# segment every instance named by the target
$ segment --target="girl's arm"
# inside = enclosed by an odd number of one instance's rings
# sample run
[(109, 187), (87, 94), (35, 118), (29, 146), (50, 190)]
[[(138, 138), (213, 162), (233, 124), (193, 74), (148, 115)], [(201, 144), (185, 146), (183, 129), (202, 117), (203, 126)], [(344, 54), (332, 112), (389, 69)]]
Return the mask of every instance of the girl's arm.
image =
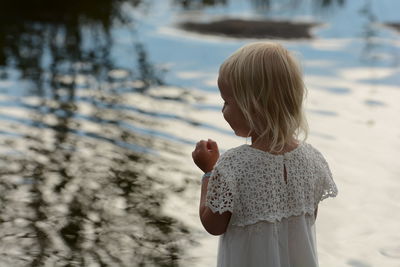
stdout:
[(200, 219), (203, 225), (207, 232), (213, 235), (220, 235), (225, 233), (229, 223), (232, 213), (228, 211), (224, 212), (221, 214), (217, 212), (213, 213), (211, 209), (205, 205), (208, 182), (209, 178), (205, 178), (202, 183), (201, 191), (200, 204), (199, 211)]
[[(220, 235), (226, 232), (227, 227), (231, 216), (231, 212), (227, 211), (221, 214), (217, 212), (213, 213), (209, 207), (205, 206), (208, 182), (208, 178), (204, 178), (202, 182), (200, 202), (199, 211), (200, 219), (206, 231), (213, 235)], [(218, 148), (217, 143), (209, 139), (208, 141), (202, 140), (196, 144), (196, 147), (192, 154), (193, 159), (195, 163), (199, 168), (205, 172), (210, 172), (213, 168), (219, 157), (219, 152)]]

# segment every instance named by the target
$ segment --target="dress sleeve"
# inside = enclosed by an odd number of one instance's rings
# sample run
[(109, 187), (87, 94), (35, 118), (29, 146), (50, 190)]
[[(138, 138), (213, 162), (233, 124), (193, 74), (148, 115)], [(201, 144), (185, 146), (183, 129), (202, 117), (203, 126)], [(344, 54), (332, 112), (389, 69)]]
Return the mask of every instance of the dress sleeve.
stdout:
[(232, 175), (230, 175), (228, 171), (224, 170), (222, 167), (217, 165), (212, 172), (212, 174), (209, 179), (208, 184), (207, 190), (206, 201), (205, 205), (209, 207), (214, 213), (218, 212), (221, 214), (226, 211), (233, 212), (234, 202), (234, 183)]
[(320, 162), (319, 167), (317, 173), (318, 182), (317, 183), (317, 195), (316, 197), (317, 203), (329, 197), (336, 197), (338, 193), (338, 190), (334, 181), (332, 177), (332, 174), (328, 164), (324, 158), (320, 154)]

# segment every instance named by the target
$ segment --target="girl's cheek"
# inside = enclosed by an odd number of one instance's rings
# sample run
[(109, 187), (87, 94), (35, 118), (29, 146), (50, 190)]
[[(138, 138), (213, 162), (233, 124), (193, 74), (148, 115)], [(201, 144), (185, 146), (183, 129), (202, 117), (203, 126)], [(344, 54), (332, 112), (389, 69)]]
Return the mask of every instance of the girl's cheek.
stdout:
[(226, 122), (227, 120), (225, 113), (223, 113), (223, 116), (224, 118)]
[(226, 119), (226, 112), (227, 114), (226, 109), (224, 106), (221, 111), (224, 118)]

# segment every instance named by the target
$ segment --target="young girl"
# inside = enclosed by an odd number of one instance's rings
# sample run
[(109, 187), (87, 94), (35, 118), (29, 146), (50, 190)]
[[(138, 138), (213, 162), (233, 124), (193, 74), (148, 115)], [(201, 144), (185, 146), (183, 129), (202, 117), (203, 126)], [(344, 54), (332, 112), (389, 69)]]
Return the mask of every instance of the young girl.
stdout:
[(237, 136), (251, 137), (252, 145), (243, 145), (227, 150), (220, 158), (217, 143), (211, 140), (198, 142), (192, 156), (195, 163), (205, 174), (203, 174), (199, 214), (204, 228), (211, 234), (220, 236), (217, 266), (242, 267), (313, 267), (318, 265), (315, 231), (315, 223), (318, 205), (322, 199), (337, 196), (337, 190), (327, 163), (321, 153), (308, 143), (299, 140), (299, 133), (307, 134), (307, 128), (302, 106), (305, 90), (300, 70), (293, 56), (282, 45), (271, 43), (255, 43), (242, 47), (228, 58), (220, 67), (218, 85), (222, 98), (225, 102), (221, 112)]

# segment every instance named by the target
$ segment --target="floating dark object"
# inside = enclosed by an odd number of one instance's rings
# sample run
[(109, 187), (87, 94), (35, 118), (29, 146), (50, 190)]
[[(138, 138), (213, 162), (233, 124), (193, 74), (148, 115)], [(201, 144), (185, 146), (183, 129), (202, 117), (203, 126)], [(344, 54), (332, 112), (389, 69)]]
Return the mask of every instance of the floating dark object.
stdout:
[(222, 35), (239, 38), (275, 38), (284, 39), (307, 38), (311, 38), (310, 29), (315, 26), (320, 25), (317, 23), (298, 22), (284, 21), (260, 20), (223, 19), (223, 20), (206, 23), (186, 22), (180, 24), (180, 27), (186, 30), (206, 34)]
[(393, 29), (398, 31), (399, 33), (400, 31), (400, 22), (395, 22), (397, 23), (386, 23), (385, 25)]

